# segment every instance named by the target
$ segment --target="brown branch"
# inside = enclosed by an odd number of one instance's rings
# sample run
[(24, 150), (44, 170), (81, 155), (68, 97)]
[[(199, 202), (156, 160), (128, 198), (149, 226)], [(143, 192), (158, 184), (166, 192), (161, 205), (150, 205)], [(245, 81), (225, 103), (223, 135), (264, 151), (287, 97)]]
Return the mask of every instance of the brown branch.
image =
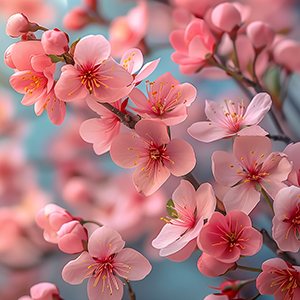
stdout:
[(128, 287), (128, 291), (130, 298), (130, 300), (136, 300), (135, 294), (132, 290), (130, 284), (128, 280), (126, 280), (127, 285)]

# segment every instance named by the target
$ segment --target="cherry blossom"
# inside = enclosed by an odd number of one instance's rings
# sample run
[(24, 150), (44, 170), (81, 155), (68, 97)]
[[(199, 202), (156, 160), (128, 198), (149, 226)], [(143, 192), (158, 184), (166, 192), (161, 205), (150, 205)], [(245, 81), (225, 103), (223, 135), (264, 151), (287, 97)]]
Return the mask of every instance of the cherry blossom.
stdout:
[(104, 226), (93, 232), (89, 239), (88, 246), (88, 252), (84, 251), (77, 259), (69, 262), (62, 270), (62, 276), (65, 281), (71, 284), (79, 284), (85, 279), (89, 279), (87, 287), (89, 300), (96, 300), (107, 299), (116, 300), (121, 300), (123, 293), (123, 283), (120, 278), (128, 280), (140, 280), (147, 276), (151, 270), (151, 265), (145, 257), (135, 250), (128, 248), (123, 249), (125, 244), (118, 232), (108, 227)]
[(110, 154), (114, 162), (118, 165), (125, 168), (137, 168), (133, 175), (133, 182), (138, 191), (147, 196), (153, 194), (167, 180), (171, 173), (176, 176), (181, 176), (188, 173), (194, 168), (196, 161), (193, 148), (185, 141), (175, 138), (171, 140), (168, 135), (166, 126), (162, 121), (142, 120), (136, 124), (135, 129), (137, 134), (126, 133), (122, 133), (113, 140), (111, 147)]
[[(190, 182), (182, 180), (178, 188), (174, 192), (172, 197), (174, 206), (170, 207), (173, 215), (170, 220), (166, 219), (167, 223), (156, 238), (152, 242), (153, 247), (160, 249), (160, 256), (167, 256), (172, 260), (181, 261), (186, 259), (189, 257), (196, 247), (196, 238), (204, 223), (204, 220), (209, 218), (215, 209), (216, 203), (214, 192), (211, 185), (207, 183), (202, 184), (196, 191)], [(174, 255), (176, 252), (176, 257), (171, 255)]]
[(62, 73), (55, 87), (55, 92), (59, 98), (67, 102), (77, 99), (85, 98), (90, 95), (97, 101), (104, 102), (113, 102), (125, 96), (129, 93), (127, 87), (133, 80), (132, 75), (114, 61), (110, 56), (110, 45), (103, 35), (90, 35), (81, 39), (77, 44), (75, 48), (74, 55), (75, 65), (68, 64), (63, 66), (61, 69)]
[(186, 28), (185, 30), (174, 30), (170, 35), (170, 41), (172, 45), (176, 52), (171, 55), (171, 59), (176, 63), (180, 65), (180, 71), (184, 74), (190, 74), (194, 73), (198, 71), (206, 65), (206, 61), (207, 55), (213, 54), (215, 45), (215, 39), (208, 26), (204, 20), (200, 19), (193, 19)]
[(300, 142), (296, 143), (292, 143), (287, 146), (284, 150), (283, 152), (287, 155), (288, 160), (290, 161), (293, 167), (293, 168), (288, 177), (288, 182), (296, 186), (300, 186), (300, 161), (299, 156), (300, 146)]
[(291, 186), (281, 189), (277, 194), (273, 205), (275, 214), (273, 221), (272, 235), (278, 246), (282, 251), (298, 252), (300, 247), (299, 235), (300, 231), (300, 187)]
[(217, 182), (222, 185), (232, 187), (224, 196), (223, 201), (226, 211), (237, 209), (249, 214), (260, 200), (260, 192), (262, 188), (274, 199), (279, 190), (287, 185), (282, 182), (286, 179), (292, 168), (285, 154), (281, 152), (272, 152), (272, 147), (271, 142), (267, 137), (257, 136), (242, 136), (236, 138), (233, 147), (233, 151), (234, 155), (224, 151), (217, 151), (212, 154), (212, 166), (213, 174)]
[(241, 211), (237, 210), (232, 210), (225, 216), (218, 212), (214, 212), (213, 214), (206, 224), (202, 228), (197, 239), (198, 246), (202, 251), (220, 261), (226, 263), (232, 263), (237, 261), (240, 257), (240, 255), (247, 256), (256, 254), (261, 248), (263, 242), (261, 233), (252, 228), (251, 218)]
[(145, 96), (143, 92), (136, 88), (128, 95), (137, 108), (133, 107), (132, 109), (144, 118), (159, 119), (163, 120), (165, 124), (169, 126), (177, 124), (183, 121), (187, 116), (187, 107), (195, 100), (197, 92), (196, 88), (192, 85), (188, 83), (180, 84), (169, 72), (162, 75), (153, 82), (146, 81), (147, 97)]
[[(237, 134), (242, 136), (247, 126), (257, 125), (271, 108), (272, 102), (271, 97), (266, 93), (257, 93), (252, 100), (246, 110), (242, 99), (241, 103), (236, 104), (231, 101), (224, 100), (224, 105), (221, 105), (209, 100), (205, 100), (205, 113), (209, 121), (204, 121), (195, 123), (190, 127), (188, 129), (189, 134), (198, 140), (204, 142), (211, 142), (223, 138), (231, 137)], [(266, 132), (258, 126), (253, 128), (254, 132), (251, 135), (266, 135)]]
[(43, 282), (36, 284), (30, 288), (30, 296), (32, 297), (26, 296), (22, 296), (24, 297), (19, 298), (19, 300), (63, 300), (59, 295), (59, 291), (57, 287), (53, 284), (48, 282)]
[(256, 281), (256, 286), (261, 295), (274, 295), (274, 300), (295, 300), (300, 298), (300, 288), (299, 284), (300, 278), (300, 266), (293, 266), (289, 263), (280, 258), (273, 258), (266, 261), (262, 264), (262, 268), (263, 272), (259, 275)]
[(50, 30), (46, 31), (43, 33), (41, 38), (41, 42), (46, 54), (49, 54), (60, 55), (69, 51), (69, 45), (68, 47), (69, 39), (69, 38), (67, 34), (55, 28), (54, 30)]

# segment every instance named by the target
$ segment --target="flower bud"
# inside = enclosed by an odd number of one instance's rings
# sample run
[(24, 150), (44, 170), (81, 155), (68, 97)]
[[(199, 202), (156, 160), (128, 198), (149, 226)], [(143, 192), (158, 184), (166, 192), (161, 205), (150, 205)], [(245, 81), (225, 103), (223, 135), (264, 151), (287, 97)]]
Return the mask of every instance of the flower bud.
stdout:
[(216, 6), (212, 12), (211, 17), (212, 22), (215, 26), (224, 31), (229, 33), (233, 31), (235, 28), (240, 26), (242, 22), (240, 13), (234, 5), (226, 2), (227, 3), (218, 4), (220, 5)]
[(58, 239), (58, 246), (60, 250), (66, 253), (73, 254), (83, 252), (84, 248), (82, 241), (83, 241), (87, 242), (88, 238), (87, 234), (87, 230), (80, 224), (80, 222), (75, 220), (70, 222), (66, 223), (63, 224), (60, 229), (57, 233)]
[(35, 31), (39, 29), (40, 27), (38, 24), (29, 22), (28, 18), (23, 14), (22, 13), (18, 13), (13, 15), (8, 19), (6, 27), (6, 34), (12, 37), (18, 37), (30, 31)]
[(16, 68), (12, 59), (11, 52), (12, 54), (12, 49), (15, 44), (11, 44), (6, 50), (4, 56), (4, 61), (7, 66), (13, 69), (17, 69)]
[(63, 26), (69, 30), (79, 30), (86, 26), (86, 25), (90, 23), (91, 19), (87, 12), (83, 9), (80, 7), (75, 7), (66, 14), (63, 20)]
[(246, 32), (248, 37), (252, 43), (255, 49), (259, 49), (265, 46), (267, 47), (271, 45), (275, 36), (275, 31), (267, 24), (261, 21), (257, 21), (250, 23), (247, 27)]
[(44, 32), (41, 38), (41, 42), (46, 54), (49, 54), (60, 55), (69, 51), (69, 45), (68, 47), (69, 40), (68, 35), (65, 33), (56, 28), (53, 30), (49, 30)]

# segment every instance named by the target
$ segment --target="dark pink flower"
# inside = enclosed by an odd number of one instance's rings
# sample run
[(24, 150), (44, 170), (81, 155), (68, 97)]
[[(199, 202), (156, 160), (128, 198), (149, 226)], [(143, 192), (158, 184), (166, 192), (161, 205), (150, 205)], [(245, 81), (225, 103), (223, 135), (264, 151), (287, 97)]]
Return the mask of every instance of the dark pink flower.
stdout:
[(222, 185), (232, 187), (226, 194), (222, 200), (227, 211), (238, 209), (249, 214), (260, 200), (260, 190), (262, 188), (274, 199), (279, 190), (287, 186), (282, 182), (286, 179), (292, 168), (285, 154), (281, 152), (272, 152), (272, 147), (271, 142), (267, 137), (257, 136), (237, 136), (234, 142), (233, 149), (234, 155), (224, 151), (217, 151), (212, 154), (212, 168), (214, 176), (217, 182)]
[(194, 168), (196, 161), (194, 151), (190, 145), (184, 141), (176, 138), (170, 140), (167, 131), (167, 127), (162, 121), (142, 120), (136, 124), (135, 129), (137, 134), (127, 133), (122, 133), (115, 138), (112, 143), (110, 153), (113, 160), (116, 164), (124, 168), (137, 168), (133, 175), (133, 181), (138, 191), (145, 195), (150, 195), (160, 188), (161, 185), (167, 180), (171, 173), (176, 176), (181, 176), (188, 173)]
[(273, 221), (272, 235), (278, 246), (280, 250), (285, 251), (298, 252), (300, 248), (299, 234), (300, 232), (300, 188), (295, 186), (291, 186), (281, 189), (277, 194), (273, 204), (275, 215)]
[(146, 81), (147, 97), (145, 96), (143, 92), (136, 88), (133, 89), (129, 96), (132, 101), (138, 108), (133, 107), (132, 109), (144, 118), (161, 119), (165, 124), (169, 126), (177, 124), (183, 121), (187, 116), (187, 107), (195, 100), (197, 92), (196, 88), (192, 85), (188, 83), (181, 84), (169, 72), (162, 75), (153, 82)]
[(55, 87), (55, 92), (59, 98), (66, 102), (84, 98), (90, 95), (97, 101), (104, 102), (114, 102), (127, 95), (130, 91), (126, 86), (130, 85), (133, 79), (132, 75), (114, 61), (110, 56), (110, 45), (103, 35), (92, 35), (82, 38), (77, 44), (74, 53), (75, 66), (69, 64), (62, 67), (62, 73)]
[[(271, 97), (266, 93), (258, 93), (252, 100), (246, 110), (243, 103), (243, 102), (235, 104), (231, 101), (224, 101), (224, 105), (221, 105), (213, 101), (206, 100), (205, 105), (205, 113), (209, 121), (204, 121), (195, 123), (190, 127), (188, 129), (189, 134), (199, 141), (206, 142), (211, 142), (223, 138), (231, 137), (237, 134), (239, 135), (243, 135), (243, 129), (248, 126), (257, 125), (271, 108), (272, 102)], [(257, 135), (265, 135), (266, 133), (263, 129), (259, 130), (260, 126), (257, 127)]]
[(125, 244), (118, 232), (110, 228), (103, 226), (92, 233), (88, 243), (88, 252), (84, 251), (77, 259), (69, 262), (62, 270), (62, 276), (65, 281), (71, 284), (79, 284), (85, 279), (89, 279), (87, 288), (88, 292), (88, 296), (90, 300), (99, 300), (104, 299), (121, 300), (123, 293), (123, 283), (120, 278), (128, 280), (142, 280), (151, 270), (151, 265), (145, 257), (135, 250), (128, 248), (123, 249)]
[(280, 258), (273, 258), (266, 261), (262, 264), (262, 268), (263, 272), (259, 275), (256, 281), (256, 286), (261, 295), (274, 295), (274, 300), (296, 300), (300, 299), (300, 266), (293, 266), (289, 263)]
[(216, 204), (216, 200), (212, 186), (208, 183), (203, 184), (195, 191), (194, 187), (187, 180), (182, 180), (178, 188), (174, 192), (172, 198), (173, 199), (174, 207), (170, 207), (175, 215), (169, 221), (167, 218), (167, 224), (164, 226), (159, 234), (152, 242), (153, 247), (160, 249), (160, 256), (171, 256), (170, 259), (175, 252), (178, 256), (180, 253), (179, 261), (187, 259), (189, 257), (196, 247), (196, 238), (204, 223), (205, 219), (209, 218), (214, 211)]
[(253, 228), (252, 227), (252, 223), (250, 217), (241, 211), (237, 210), (232, 210), (225, 216), (218, 212), (215, 212), (201, 230), (198, 237), (198, 246), (202, 251), (220, 261), (226, 263), (232, 263), (237, 261), (241, 255), (248, 256), (256, 254), (261, 248), (263, 242), (261, 233)]

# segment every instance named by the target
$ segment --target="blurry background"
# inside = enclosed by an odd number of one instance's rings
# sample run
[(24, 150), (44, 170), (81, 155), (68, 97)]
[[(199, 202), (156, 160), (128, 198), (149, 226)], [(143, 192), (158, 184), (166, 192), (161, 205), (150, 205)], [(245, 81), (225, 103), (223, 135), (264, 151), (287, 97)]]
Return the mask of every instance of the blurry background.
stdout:
[[(207, 295), (214, 292), (209, 286), (217, 287), (222, 282), (221, 278), (208, 278), (199, 273), (196, 264), (201, 252), (195, 252), (187, 261), (176, 263), (159, 257), (157, 251), (151, 247), (151, 242), (165, 223), (159, 218), (166, 216), (165, 204), (179, 184), (180, 178), (170, 178), (160, 191), (147, 198), (137, 194), (131, 182), (132, 171), (121, 170), (111, 162), (109, 154), (98, 156), (93, 152), (92, 145), (84, 142), (78, 134), (78, 129), (83, 120), (94, 116), (83, 103), (69, 103), (65, 122), (60, 126), (52, 125), (45, 112), (38, 118), (31, 107), (25, 107), (20, 104), (23, 95), (17, 93), (9, 86), (9, 77), (14, 73), (0, 59), (0, 277), (0, 300), (13, 300), (29, 293), (29, 288), (35, 283), (48, 281), (56, 284), (65, 300), (87, 300), (86, 282), (78, 286), (71, 286), (61, 279), (61, 270), (68, 261), (76, 257), (59, 252), (56, 246), (45, 242), (34, 220), (35, 213), (47, 203), (53, 202), (86, 219), (97, 220), (118, 230), (126, 241), (126, 245), (143, 253), (152, 262), (153, 270), (143, 281), (131, 283), (137, 300), (168, 299), (202, 299)], [(231, 151), (231, 140), (219, 141), (209, 144), (198, 142), (186, 134), (186, 129), (196, 121), (204, 120), (204, 99), (219, 101), (246, 97), (231, 79), (211, 79), (200, 74), (187, 76), (180, 73), (179, 68), (169, 57), (174, 51), (168, 40), (169, 33), (180, 26), (173, 18), (175, 4), (183, 1), (148, 1), (147, 18), (141, 18), (143, 24), (134, 25), (145, 28), (135, 46), (141, 47), (145, 54), (145, 62), (162, 57), (159, 65), (149, 79), (153, 80), (168, 71), (180, 82), (190, 82), (197, 87), (198, 97), (189, 110), (190, 115), (184, 122), (172, 128), (172, 136), (182, 138), (193, 145), (198, 160), (194, 173), (200, 183), (208, 181), (215, 185), (218, 196), (225, 192), (213, 182), (210, 157), (214, 150)], [(0, 0), (0, 45), (2, 58), (7, 47), (17, 41), (5, 35), (6, 19), (15, 12), (22, 12), (32, 21), (50, 29), (57, 28), (68, 33), (71, 42), (89, 34), (102, 34), (109, 40), (109, 27), (116, 40), (120, 39), (121, 50), (127, 33), (125, 25), (118, 25), (114, 19), (118, 16), (125, 16), (132, 9), (138, 7), (136, 2), (109, 0), (97, 1), (97, 14), (87, 15), (95, 1), (65, 0)], [(291, 37), (299, 41), (299, 1), (272, 0), (251, 0), (245, 2), (251, 6), (253, 16), (284, 27), (292, 27)], [(294, 75), (291, 81), (289, 95), (290, 99), (284, 106), (286, 128), (295, 141), (300, 139), (299, 122), (299, 75)], [(270, 230), (271, 226), (268, 208), (262, 200), (251, 216), (256, 225)], [(264, 260), (275, 255), (263, 245), (263, 250), (253, 257), (244, 259), (241, 264), (259, 268)], [(277, 133), (268, 115), (261, 124), (269, 133)], [(238, 279), (255, 277), (251, 274), (237, 271), (229, 275)], [(257, 294), (254, 285), (249, 285), (243, 297), (248, 298)], [(285, 144), (281, 142), (274, 142), (274, 150), (284, 150)], [(118, 44), (115, 48), (115, 60), (120, 60)], [(261, 299), (272, 299), (272, 296), (261, 296)], [(126, 289), (123, 299), (129, 299)]]

